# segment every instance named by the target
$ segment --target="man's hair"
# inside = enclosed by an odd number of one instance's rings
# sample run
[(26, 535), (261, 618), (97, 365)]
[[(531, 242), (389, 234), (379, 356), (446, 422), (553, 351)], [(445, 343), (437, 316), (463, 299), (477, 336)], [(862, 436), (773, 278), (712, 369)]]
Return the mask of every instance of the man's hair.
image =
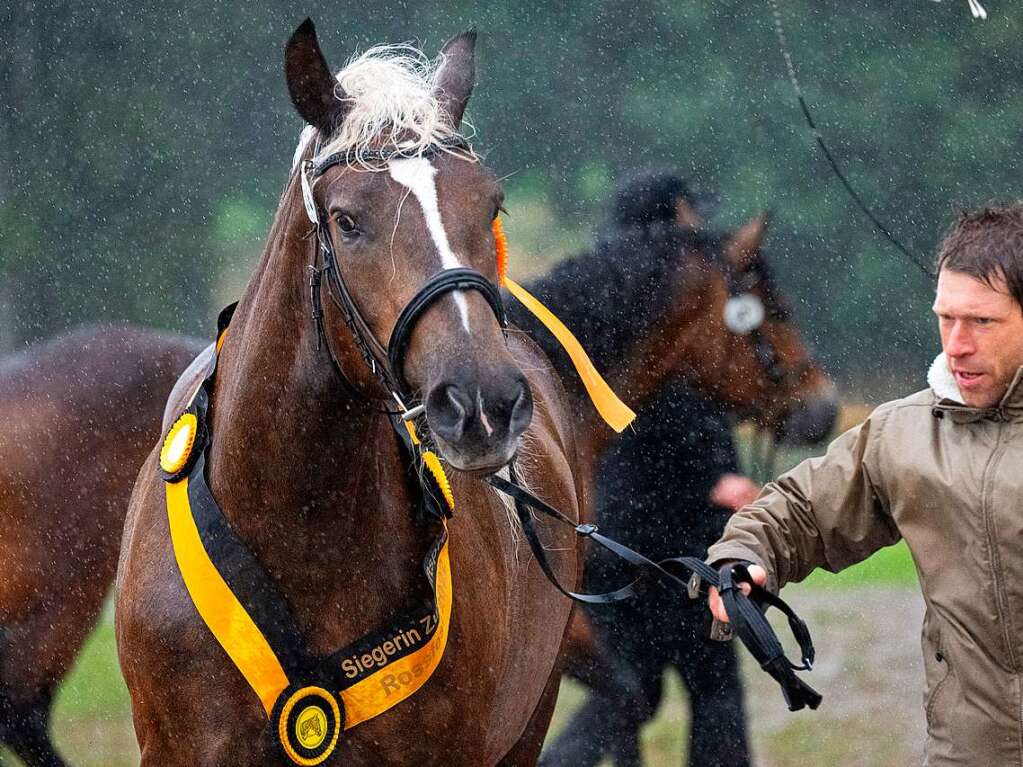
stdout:
[(1023, 309), (1023, 203), (993, 204), (976, 210), (962, 211), (942, 242), (937, 256), (937, 272), (947, 269), (969, 275), (993, 288), (997, 279), (1004, 279), (1010, 294), (1019, 306)]

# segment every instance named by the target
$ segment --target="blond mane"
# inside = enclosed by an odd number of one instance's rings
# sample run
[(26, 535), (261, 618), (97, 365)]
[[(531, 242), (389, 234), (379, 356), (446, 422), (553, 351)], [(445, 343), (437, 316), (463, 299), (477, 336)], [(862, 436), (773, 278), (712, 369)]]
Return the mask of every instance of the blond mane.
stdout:
[[(336, 95), (347, 103), (346, 116), (341, 126), (320, 148), (317, 159), (339, 152), (349, 152), (353, 164), (375, 169), (380, 166), (365, 162), (366, 153), (392, 145), (397, 156), (416, 157), (432, 150), (453, 152), (465, 156), (465, 149), (452, 150), (449, 144), (454, 139), (472, 137), (472, 125), (463, 121), (469, 128), (469, 136), (458, 131), (437, 96), (435, 84), (444, 57), (432, 62), (420, 49), (408, 44), (376, 46), (352, 57), (338, 73)], [(316, 131), (310, 125), (303, 132), (295, 156), (296, 165)]]

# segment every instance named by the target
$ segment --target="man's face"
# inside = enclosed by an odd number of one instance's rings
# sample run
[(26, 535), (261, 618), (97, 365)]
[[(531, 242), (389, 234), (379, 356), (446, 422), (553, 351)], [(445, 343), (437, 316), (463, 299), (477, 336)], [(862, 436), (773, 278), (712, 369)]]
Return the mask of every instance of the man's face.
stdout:
[(999, 403), (1023, 361), (1023, 311), (1010, 294), (1004, 280), (1000, 277), (992, 281), (993, 287), (964, 273), (943, 269), (939, 275), (936, 297), (933, 309), (938, 318), (942, 347), (948, 359), (948, 364), (966, 404), (975, 407), (990, 407)]

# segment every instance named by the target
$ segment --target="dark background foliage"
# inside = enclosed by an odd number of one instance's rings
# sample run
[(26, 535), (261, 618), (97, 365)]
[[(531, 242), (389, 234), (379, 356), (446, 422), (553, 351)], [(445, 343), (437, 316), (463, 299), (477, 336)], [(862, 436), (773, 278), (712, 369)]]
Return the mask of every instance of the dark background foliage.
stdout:
[[(604, 216), (602, 206), (617, 175), (642, 165), (675, 164), (702, 186), (721, 190), (725, 203), (717, 223), (732, 227), (768, 207), (775, 215), (768, 251), (809, 335), (832, 370), (849, 386), (917, 382), (937, 343), (929, 315), (931, 283), (872, 232), (816, 152), (785, 75), (767, 0), (485, 3), (481, 2), (249, 3), (220, 1), (13, 3), (0, 4), (0, 349), (11, 349), (86, 320), (123, 320), (207, 334), (216, 305), (237, 293), (259, 253), (301, 126), (287, 99), (282, 76), (282, 43), (306, 14), (314, 16), (330, 63), (338, 69), (352, 52), (379, 42), (417, 41), (432, 55), (447, 37), (471, 25), (480, 28), (478, 87), (468, 112), (490, 164), (507, 179), (514, 273), (531, 274), (588, 243)], [(1021, 10), (1014, 2), (988, 0), (989, 21), (972, 22), (965, 1), (787, 0), (781, 4), (801, 79), (826, 136), (856, 185), (906, 243), (929, 259), (956, 206), (1021, 196), (1017, 167), (1023, 121)]]

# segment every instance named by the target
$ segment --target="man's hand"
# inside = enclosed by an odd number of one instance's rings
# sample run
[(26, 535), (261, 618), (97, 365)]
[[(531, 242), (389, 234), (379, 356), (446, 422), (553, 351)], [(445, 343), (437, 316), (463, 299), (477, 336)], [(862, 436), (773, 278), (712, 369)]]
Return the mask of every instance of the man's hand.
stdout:
[[(709, 590), (709, 607), (715, 619), (724, 623), (728, 623), (729, 619), (723, 605), (723, 602), (716, 588), (712, 587)], [(756, 565), (749, 565), (748, 570), (753, 582), (759, 586), (764, 586), (767, 581), (767, 574), (763, 567)], [(740, 588), (744, 594), (749, 595), (751, 589), (748, 583), (740, 583)]]
[(760, 486), (747, 477), (736, 474), (728, 473), (722, 475), (712, 489), (709, 496), (710, 503), (729, 509), (734, 512), (751, 503), (757, 498), (761, 490)]

